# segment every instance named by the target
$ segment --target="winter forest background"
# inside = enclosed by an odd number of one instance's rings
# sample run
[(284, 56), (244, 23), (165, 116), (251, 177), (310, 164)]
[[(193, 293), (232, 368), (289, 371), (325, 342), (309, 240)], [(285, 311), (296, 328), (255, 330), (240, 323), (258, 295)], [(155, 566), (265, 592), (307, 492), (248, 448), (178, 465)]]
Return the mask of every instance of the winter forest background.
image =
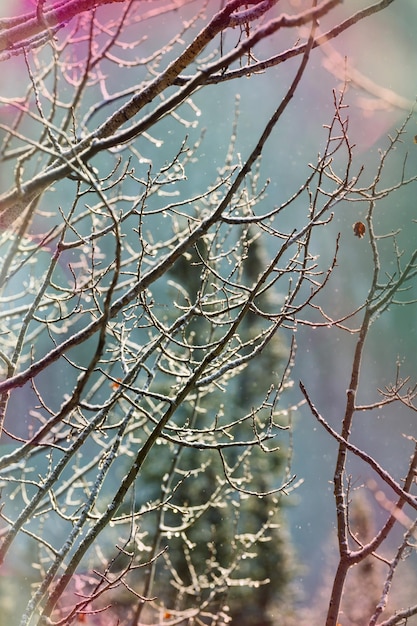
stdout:
[(1, 408), (0, 473), (0, 624), (234, 624), (242, 626), (417, 624), (416, 499), (416, 233), (417, 129), (414, 109), (417, 9), (414, 0), (334, 0), (174, 1), (3, 1), (0, 5), (0, 156), (0, 316)]

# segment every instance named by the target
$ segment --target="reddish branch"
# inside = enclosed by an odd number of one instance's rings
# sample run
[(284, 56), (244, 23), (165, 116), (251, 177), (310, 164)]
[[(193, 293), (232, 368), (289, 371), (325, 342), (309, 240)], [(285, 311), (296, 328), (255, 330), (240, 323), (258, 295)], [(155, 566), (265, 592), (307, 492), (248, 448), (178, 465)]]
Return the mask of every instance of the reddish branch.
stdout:
[(95, 8), (100, 5), (125, 2), (125, 0), (64, 0), (61, 2), (56, 2), (50, 7), (42, 7), (43, 3), (39, 2), (37, 10), (17, 17), (10, 18), (6, 18), (0, 21), (0, 52), (7, 50), (12, 51), (21, 51), (26, 47), (31, 47), (39, 45), (55, 32), (66, 25), (72, 18), (81, 13)]

